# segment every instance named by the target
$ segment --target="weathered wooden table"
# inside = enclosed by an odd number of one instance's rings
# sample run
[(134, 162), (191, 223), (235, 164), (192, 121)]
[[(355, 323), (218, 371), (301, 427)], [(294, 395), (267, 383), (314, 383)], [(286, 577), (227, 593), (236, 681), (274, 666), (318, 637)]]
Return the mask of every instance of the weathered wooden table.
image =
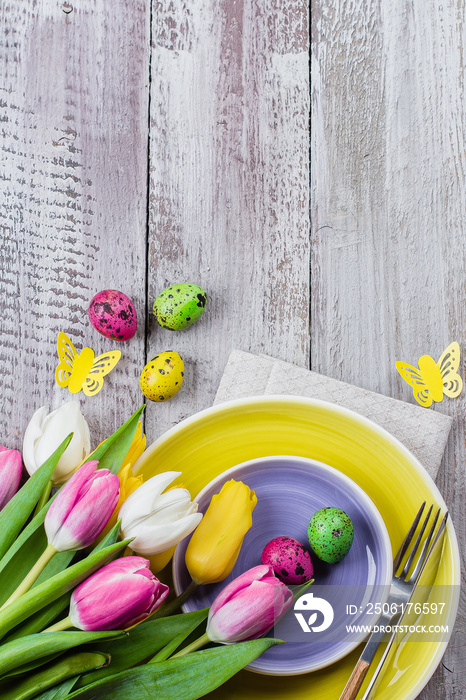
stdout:
[[(1, 9), (1, 306), (1, 443), (17, 447), (32, 412), (43, 403), (53, 408), (71, 396), (54, 384), (57, 331), (65, 330), (79, 349), (88, 343), (99, 353), (114, 346), (90, 327), (86, 312), (90, 297), (103, 288), (122, 289), (135, 301), (139, 316), (138, 335), (123, 347), (124, 357), (97, 398), (80, 398), (95, 440), (108, 434), (141, 403), (138, 378), (143, 365), (158, 351), (177, 347), (188, 367), (184, 389), (171, 403), (147, 406), (145, 429), (150, 441), (184, 417), (210, 405), (231, 348), (265, 353), (409, 402), (413, 397), (394, 369), (397, 358), (412, 362), (426, 352), (436, 357), (455, 338), (466, 353), (465, 154), (465, 4), (456, 0), (392, 0), (312, 0), (312, 32), (306, 1), (267, 0), (112, 0), (4, 0)], [(456, 418), (438, 484), (450, 508), (465, 556), (465, 395), (434, 407)], [(168, 283), (193, 280), (209, 291), (209, 308), (201, 323), (175, 336), (157, 326), (150, 310), (155, 297)], [(420, 698), (458, 700), (466, 695), (465, 603), (463, 595), (458, 623), (442, 664)]]

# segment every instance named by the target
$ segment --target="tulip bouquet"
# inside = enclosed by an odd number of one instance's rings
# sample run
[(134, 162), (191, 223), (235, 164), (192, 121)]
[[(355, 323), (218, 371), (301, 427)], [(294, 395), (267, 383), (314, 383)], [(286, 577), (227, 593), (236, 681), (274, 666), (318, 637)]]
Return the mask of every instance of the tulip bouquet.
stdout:
[[(20, 489), (22, 459), (19, 451), (0, 447), (0, 700), (48, 700), (75, 699), (147, 700), (154, 697), (193, 700), (211, 691), (280, 640), (264, 638), (276, 619), (292, 605), (293, 596), (266, 565), (253, 568), (226, 586), (209, 609), (186, 614), (172, 614), (195, 586), (221, 581), (231, 572), (246, 532), (251, 527), (255, 496), (245, 484), (229, 481), (213, 500), (203, 519), (185, 487), (168, 488), (180, 474), (168, 471), (144, 481), (132, 473), (132, 466), (146, 447), (139, 411), (91, 453), (89, 429), (75, 401), (49, 414), (45, 408), (36, 411), (24, 435), (23, 458), (30, 477)], [(185, 557), (193, 582), (189, 590), (170, 603), (166, 601), (170, 589), (155, 576), (169, 560), (177, 543), (194, 531)]]

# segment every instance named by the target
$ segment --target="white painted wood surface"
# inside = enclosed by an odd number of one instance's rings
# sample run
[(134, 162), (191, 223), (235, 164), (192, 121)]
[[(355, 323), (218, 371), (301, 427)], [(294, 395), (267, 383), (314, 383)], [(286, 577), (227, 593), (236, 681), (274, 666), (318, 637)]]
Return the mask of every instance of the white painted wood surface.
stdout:
[[(465, 138), (464, 131), (465, 109), (464, 74), (465, 5), (455, 1), (415, 0), (411, 3), (344, 0), (314, 0), (312, 31), (312, 234), (311, 352), (313, 370), (397, 398), (413, 401), (412, 393), (394, 368), (398, 359), (415, 364), (420, 355), (428, 353), (437, 359), (451, 340), (459, 341), (464, 358), (466, 353), (465, 296), (466, 248)], [(448, 504), (465, 558), (465, 471), (464, 420), (466, 403), (465, 394), (457, 400), (446, 400), (434, 408), (456, 418), (437, 483)], [(456, 629), (442, 663), (420, 698), (450, 700), (466, 697), (465, 629), (466, 607), (463, 593)], [(460, 370), (465, 376), (463, 360)]]
[[(392, 396), (412, 400), (393, 366), (397, 359), (412, 361), (425, 352), (438, 356), (450, 340), (457, 339), (466, 354), (465, 308), (464, 77), (464, 5), (454, 0), (383, 3), (379, 0), (312, 0), (312, 231), (309, 243), (309, 96), (307, 3), (272, 0), (131, 1), (73, 0), (69, 2), (6, 0), (1, 7), (0, 60), (0, 223), (2, 228), (0, 298), (1, 443), (17, 447), (32, 410), (45, 403), (55, 407), (70, 396), (53, 385), (57, 331), (66, 330), (78, 348), (86, 344), (101, 352), (116, 345), (98, 335), (87, 321), (86, 308), (95, 291), (118, 287), (134, 298), (140, 321), (137, 337), (122, 346), (124, 357), (97, 398), (80, 400), (97, 442), (141, 403), (137, 376), (147, 360), (160, 350), (178, 349), (187, 364), (185, 387), (171, 403), (146, 406), (146, 431), (151, 441), (182, 418), (210, 404), (231, 347), (262, 352)], [(150, 311), (156, 294), (176, 280), (202, 284), (210, 295), (206, 313), (194, 327), (176, 335), (158, 327)], [(464, 430), (465, 398), (437, 406), (458, 418), (438, 482), (451, 509), (464, 554)], [(463, 598), (458, 626), (441, 666), (419, 698), (461, 700), (466, 692)]]
[(103, 288), (121, 288), (132, 297), (143, 320), (136, 338), (125, 347), (124, 357), (96, 400), (79, 397), (96, 439), (114, 430), (141, 401), (137, 380), (144, 354), (146, 218), (149, 9), (144, 0), (112, 3), (111, 13), (101, 1), (73, 0), (72, 4), (43, 0), (33, 3), (11, 0), (2, 4), (0, 105), (2, 129), (0, 151), (0, 222), (2, 227), (1, 262), (1, 330), (0, 363), (2, 378), (0, 422), (2, 444), (19, 443), (30, 416), (41, 404), (55, 407), (73, 396), (54, 384), (57, 332), (66, 331), (78, 349), (88, 344), (100, 354), (116, 344), (98, 334), (88, 322), (87, 309), (91, 297)]
[[(224, 367), (232, 348), (272, 353), (306, 367), (309, 361), (309, 94), (307, 10), (305, 4), (223, 0), (190, 4), (180, 0), (160, 0), (153, 20), (151, 74), (150, 173), (148, 357), (172, 348), (178, 350), (186, 363), (185, 384), (177, 399), (146, 413), (148, 432), (160, 434), (166, 427), (211, 404)], [(159, 327), (151, 313), (153, 300), (167, 285), (185, 280), (202, 285), (208, 294), (207, 311), (198, 323), (177, 335)]]

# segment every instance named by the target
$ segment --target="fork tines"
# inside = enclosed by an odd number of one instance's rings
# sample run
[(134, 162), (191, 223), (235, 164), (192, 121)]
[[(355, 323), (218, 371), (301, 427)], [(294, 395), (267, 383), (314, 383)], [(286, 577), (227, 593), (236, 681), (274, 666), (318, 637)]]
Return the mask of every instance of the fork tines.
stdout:
[[(420, 554), (417, 559), (415, 567), (408, 580), (408, 574), (413, 563), (427, 527), (433, 511), (433, 506), (431, 505), (420, 527), (416, 540), (409, 553), (408, 557), (399, 577), (409, 583), (413, 583), (417, 578), (420, 572), (433, 538), (441, 512), (441, 508), (438, 508), (432, 521), (427, 535), (424, 540)], [(394, 560), (394, 576), (401, 565), (409, 549), (417, 530), (426, 506), (426, 502), (424, 500)], [(444, 522), (449, 514), (445, 514)], [(444, 524), (438, 528), (443, 530)]]

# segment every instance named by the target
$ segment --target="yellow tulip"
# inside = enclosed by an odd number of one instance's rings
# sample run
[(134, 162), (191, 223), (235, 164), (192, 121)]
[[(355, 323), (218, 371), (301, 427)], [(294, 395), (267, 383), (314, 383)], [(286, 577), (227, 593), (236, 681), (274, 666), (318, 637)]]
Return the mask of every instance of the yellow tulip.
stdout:
[(172, 558), (176, 548), (175, 546), (159, 554), (151, 555), (144, 555), (149, 560), (150, 564), (150, 569), (152, 573), (157, 574), (165, 568)]
[(254, 492), (244, 483), (231, 480), (224, 484), (219, 494), (214, 495), (208, 508), (202, 520), (192, 536), (186, 551), (185, 561), (192, 580), (199, 584), (215, 583), (223, 580), (232, 570), (239, 554), (245, 535), (252, 525), (252, 512), (257, 502), (257, 498)]

